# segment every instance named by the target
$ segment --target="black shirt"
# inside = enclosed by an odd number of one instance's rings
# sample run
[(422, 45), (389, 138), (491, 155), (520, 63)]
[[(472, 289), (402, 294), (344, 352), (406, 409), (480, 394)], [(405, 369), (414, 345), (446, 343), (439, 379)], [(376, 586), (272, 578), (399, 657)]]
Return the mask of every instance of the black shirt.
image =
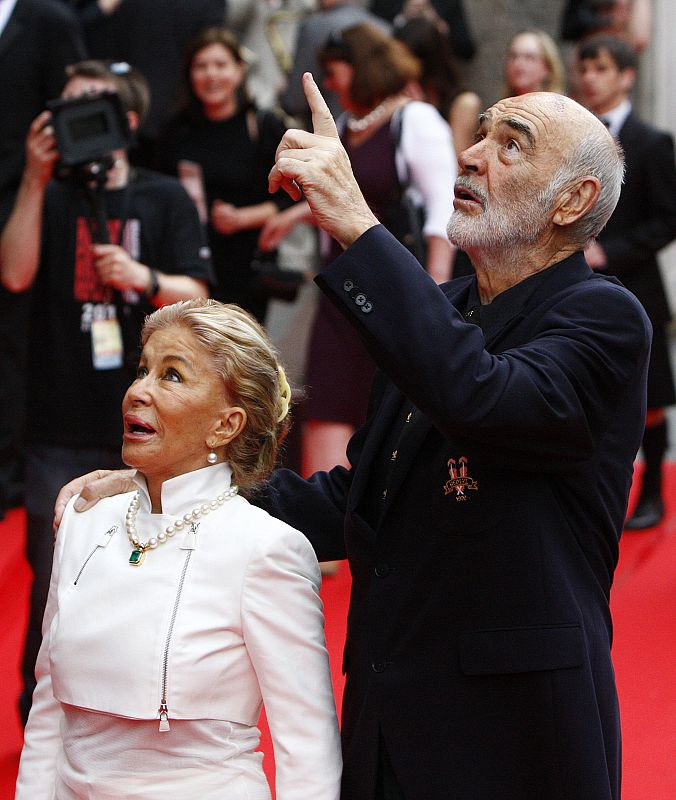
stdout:
[[(132, 291), (116, 293), (99, 282), (91, 254), (92, 241), (88, 223), (89, 209), (79, 191), (70, 183), (51, 182), (47, 189), (43, 219), (41, 258), (33, 297), (28, 374), (28, 402), (27, 431), (29, 442), (76, 447), (121, 447), (121, 401), (132, 376), (130, 365), (138, 352), (140, 332), (145, 315), (153, 310), (147, 298)], [(177, 180), (139, 169), (131, 183), (131, 190), (118, 189), (104, 192), (111, 243), (120, 242), (121, 217), (127, 217), (121, 243), (135, 260), (169, 274), (183, 274), (209, 282), (212, 278), (208, 250), (194, 205)], [(92, 321), (118, 319), (126, 335), (127, 363), (119, 367), (95, 368), (92, 349)]]

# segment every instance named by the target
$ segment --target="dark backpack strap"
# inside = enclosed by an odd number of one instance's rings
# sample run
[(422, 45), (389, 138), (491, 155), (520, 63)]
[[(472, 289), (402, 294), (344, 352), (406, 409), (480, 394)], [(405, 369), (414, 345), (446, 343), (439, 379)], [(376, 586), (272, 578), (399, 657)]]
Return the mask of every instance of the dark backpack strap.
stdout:
[(408, 104), (407, 103), (396, 110), (392, 115), (390, 123), (390, 133), (395, 149), (395, 170), (402, 195), (407, 188), (410, 182), (407, 167), (404, 179), (403, 181), (400, 176), (397, 161), (397, 154), (399, 153), (403, 127), (403, 121), (404, 111)]

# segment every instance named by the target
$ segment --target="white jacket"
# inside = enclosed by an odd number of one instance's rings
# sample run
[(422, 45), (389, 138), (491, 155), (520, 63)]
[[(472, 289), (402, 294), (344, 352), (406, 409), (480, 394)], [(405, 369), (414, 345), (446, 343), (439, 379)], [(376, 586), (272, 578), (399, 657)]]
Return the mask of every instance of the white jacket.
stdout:
[[(44, 639), (36, 667), (38, 683), (27, 729), (17, 785), (17, 798), (51, 798), (50, 783), (60, 751), (60, 703), (132, 719), (159, 719), (162, 702), (170, 719), (217, 719), (255, 726), (264, 700), (275, 750), (278, 800), (335, 800), (339, 794), (341, 760), (338, 729), (323, 629), (319, 569), (311, 546), (302, 534), (237, 496), (200, 519), (192, 531), (182, 532), (149, 552), (142, 566), (129, 565), (130, 546), (124, 521), (133, 493), (101, 500), (92, 510), (78, 515), (70, 503), (58, 534), (51, 585), (43, 627)], [(141, 505), (135, 525), (143, 541), (199, 506), (213, 500), (230, 485), (230, 468), (222, 463), (174, 478), (162, 486), (163, 515), (152, 515), (144, 481), (139, 480)]]

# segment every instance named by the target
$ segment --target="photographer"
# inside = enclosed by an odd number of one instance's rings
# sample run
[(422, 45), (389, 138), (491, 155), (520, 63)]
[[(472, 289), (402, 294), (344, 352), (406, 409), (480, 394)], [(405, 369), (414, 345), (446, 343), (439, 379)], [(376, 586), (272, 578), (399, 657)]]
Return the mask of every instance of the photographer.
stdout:
[[(52, 505), (63, 481), (102, 464), (119, 465), (119, 408), (135, 364), (140, 331), (144, 316), (155, 307), (196, 296), (206, 297), (211, 274), (209, 256), (195, 207), (178, 181), (143, 170), (130, 169), (125, 146), (70, 171), (66, 180), (51, 180), (60, 156), (51, 111), (40, 113), (30, 128), (26, 146), (27, 162), (14, 208), (0, 239), (0, 277), (5, 288), (17, 293), (34, 285), (28, 372), (26, 483), (27, 555), (34, 572), (29, 623), (23, 662), (24, 692), (21, 699), (21, 715), (26, 719), (34, 686), (33, 669), (41, 637), (40, 632), (52, 560)], [(150, 100), (145, 79), (127, 65), (85, 60), (68, 68), (64, 99), (113, 92), (119, 97), (132, 132), (139, 126)], [(79, 133), (86, 141), (87, 120), (83, 120)]]

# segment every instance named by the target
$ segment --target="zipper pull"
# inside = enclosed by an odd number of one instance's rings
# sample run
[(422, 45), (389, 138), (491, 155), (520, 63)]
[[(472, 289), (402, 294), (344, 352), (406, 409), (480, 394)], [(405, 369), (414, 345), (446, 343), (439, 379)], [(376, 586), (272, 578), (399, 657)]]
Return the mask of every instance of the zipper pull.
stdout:
[(196, 539), (197, 531), (200, 523), (192, 522), (184, 534), (180, 549), (185, 550), (196, 550)]
[(118, 529), (118, 525), (112, 525), (107, 531), (100, 536), (96, 543), (100, 547), (106, 547)]
[(159, 730), (161, 732), (165, 732), (170, 731), (170, 728), (167, 703), (162, 702), (159, 708), (159, 719), (160, 717)]

